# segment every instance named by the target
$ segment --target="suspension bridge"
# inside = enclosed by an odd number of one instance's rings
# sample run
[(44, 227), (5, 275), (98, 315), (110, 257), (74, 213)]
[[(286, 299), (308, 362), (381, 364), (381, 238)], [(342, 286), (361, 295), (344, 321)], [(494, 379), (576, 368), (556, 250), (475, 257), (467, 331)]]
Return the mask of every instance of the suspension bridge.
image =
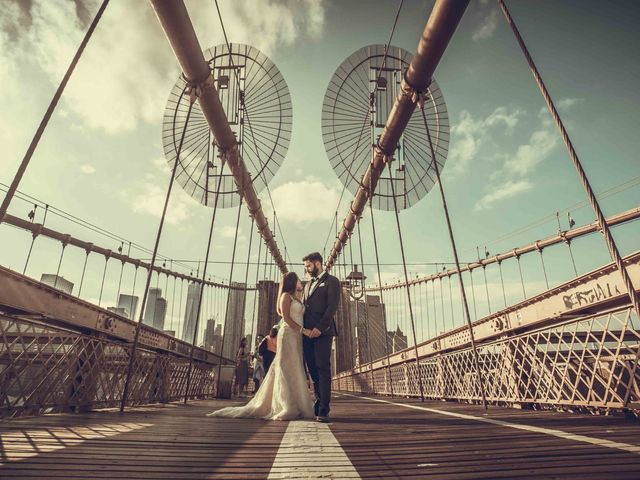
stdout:
[[(449, 146), (449, 119), (444, 95), (433, 76), (470, 3), (463, 0), (437, 0), (426, 14), (427, 22), (413, 52), (392, 45), (402, 6), (400, 2), (387, 43), (359, 48), (338, 67), (327, 88), (322, 107), (322, 136), (329, 161), (343, 187), (323, 250), (326, 268), (340, 279), (343, 286), (336, 318), (339, 333), (333, 349), (332, 422), (240, 420), (205, 417), (206, 413), (242, 400), (231, 396), (237, 341), (247, 334), (251, 344), (273, 324), (278, 278), (300, 262), (291, 259), (269, 184), (286, 157), (292, 130), (291, 96), (285, 78), (269, 58), (253, 46), (232, 43), (216, 1), (214, 6), (225, 43), (203, 51), (183, 0), (149, 0), (182, 72), (169, 95), (162, 123), (162, 146), (171, 175), (163, 195), (162, 215), (150, 245), (134, 242), (22, 191), (19, 187), (68, 83), (110, 2), (102, 1), (11, 182), (1, 186), (5, 194), (0, 210), (0, 235), (21, 240), (0, 271), (0, 478), (638, 478), (640, 470), (640, 369), (640, 252), (633, 231), (640, 214), (638, 205), (604, 216), (601, 199), (640, 184), (636, 178), (605, 191), (595, 191), (540, 72), (504, 0), (497, 2), (559, 134), (587, 201), (571, 208), (590, 208), (593, 220), (578, 225), (567, 211), (543, 219), (558, 224), (555, 233), (496, 252), (478, 249), (473, 259), (461, 256), (442, 178)], [(419, 274), (406, 254), (400, 212), (413, 207), (433, 189), (444, 215), (451, 256)], [(169, 203), (178, 188), (206, 208), (210, 219), (204, 256), (196, 262), (160, 253)], [(392, 213), (395, 241), (402, 259), (397, 280), (384, 277), (385, 257), (379, 243), (381, 210)], [(221, 235), (220, 217), (225, 209), (236, 209), (231, 246), (221, 261), (211, 258)], [(578, 259), (592, 248), (593, 238), (609, 258), (585, 269)], [(42, 251), (55, 252), (55, 270), (42, 274), (35, 266)], [(240, 247), (242, 217), (250, 219), (245, 256)]]

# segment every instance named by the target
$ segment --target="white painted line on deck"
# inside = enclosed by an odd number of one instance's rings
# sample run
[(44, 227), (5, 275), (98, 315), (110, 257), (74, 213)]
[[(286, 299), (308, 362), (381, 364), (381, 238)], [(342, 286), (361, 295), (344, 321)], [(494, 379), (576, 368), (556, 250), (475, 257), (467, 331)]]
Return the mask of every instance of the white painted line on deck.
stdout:
[(359, 475), (327, 424), (308, 421), (290, 421), (283, 437), (268, 478), (273, 479), (291, 479), (295, 478), (314, 479), (360, 479)]
[(640, 446), (626, 443), (616, 442), (608, 440), (571, 433), (559, 430), (514, 423), (488, 418), (478, 417), (470, 415), (424, 407), (418, 405), (398, 403), (387, 400), (349, 394), (340, 392), (340, 395), (394, 405), (406, 408), (425, 411), (468, 420), (472, 420), (530, 432), (544, 434), (561, 438), (624, 451), (636, 454), (640, 454)]

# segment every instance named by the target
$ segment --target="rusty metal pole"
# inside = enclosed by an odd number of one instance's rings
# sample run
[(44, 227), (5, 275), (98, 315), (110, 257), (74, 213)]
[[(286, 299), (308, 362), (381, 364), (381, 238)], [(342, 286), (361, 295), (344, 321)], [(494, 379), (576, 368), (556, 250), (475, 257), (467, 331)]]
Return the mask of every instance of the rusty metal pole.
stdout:
[(362, 214), (368, 198), (372, 195), (385, 165), (385, 159), (394, 155), (399, 140), (415, 109), (421, 93), (428, 88), (435, 70), (468, 5), (469, 0), (436, 0), (414, 56), (401, 82), (401, 87), (376, 147), (373, 161), (361, 179), (360, 185), (344, 221), (343, 225), (326, 262), (326, 268), (330, 269), (343, 247), (347, 242), (359, 218)]
[(215, 139), (216, 145), (223, 155), (232, 174), (239, 192), (244, 199), (251, 216), (255, 219), (257, 228), (271, 253), (276, 264), (282, 273), (286, 273), (288, 270), (265, 216), (251, 179), (239, 150), (239, 145), (230, 126), (225, 112), (220, 101), (209, 66), (204, 57), (188, 13), (182, 0), (150, 0), (163, 29), (180, 64), (187, 82), (194, 86), (198, 93), (199, 105)]

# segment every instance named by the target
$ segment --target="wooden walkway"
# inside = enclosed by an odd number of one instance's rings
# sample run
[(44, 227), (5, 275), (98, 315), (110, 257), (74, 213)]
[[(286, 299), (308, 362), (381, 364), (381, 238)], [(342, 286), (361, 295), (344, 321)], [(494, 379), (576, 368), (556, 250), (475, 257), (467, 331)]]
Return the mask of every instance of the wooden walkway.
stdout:
[(77, 415), (56, 415), (0, 422), (0, 479), (64, 479), (166, 479), (349, 478), (510, 479), (525, 478), (640, 479), (640, 422), (631, 419), (492, 408), (486, 413), (479, 407), (452, 403), (434, 402), (421, 403), (414, 400), (366, 399), (337, 394), (333, 402), (332, 424), (326, 425), (309, 422), (271, 422), (259, 420), (236, 420), (205, 417), (205, 413), (230, 403), (221, 401), (194, 402), (188, 406), (168, 405), (139, 408), (122, 414), (105, 412)]

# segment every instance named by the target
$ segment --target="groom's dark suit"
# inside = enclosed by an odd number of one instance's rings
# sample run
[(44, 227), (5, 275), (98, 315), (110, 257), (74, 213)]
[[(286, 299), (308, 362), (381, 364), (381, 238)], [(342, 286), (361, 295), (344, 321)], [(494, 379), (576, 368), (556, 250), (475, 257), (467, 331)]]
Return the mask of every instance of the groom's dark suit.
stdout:
[(340, 280), (324, 271), (322, 274), (308, 282), (305, 288), (304, 297), (305, 310), (304, 315), (304, 327), (308, 329), (317, 328), (322, 333), (319, 337), (312, 339), (304, 337), (303, 346), (305, 362), (314, 384), (314, 388), (316, 399), (315, 414), (321, 416), (327, 416), (330, 409), (329, 405), (331, 396), (331, 367), (330, 360), (333, 337), (338, 335), (334, 318), (340, 299)]

